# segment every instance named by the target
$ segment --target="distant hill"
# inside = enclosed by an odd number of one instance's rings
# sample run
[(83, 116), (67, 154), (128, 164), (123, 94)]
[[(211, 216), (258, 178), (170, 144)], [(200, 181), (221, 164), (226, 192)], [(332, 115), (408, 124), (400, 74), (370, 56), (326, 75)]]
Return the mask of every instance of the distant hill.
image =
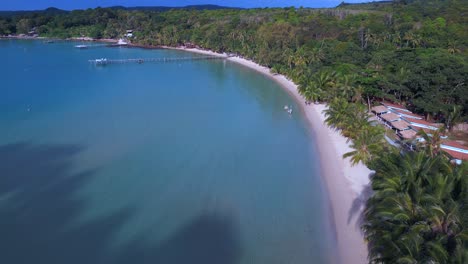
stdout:
[(69, 11), (59, 9), (57, 8), (51, 7), (44, 10), (32, 10), (24, 11), (26, 10), (10, 11), (0, 11), (0, 16), (5, 17), (10, 17), (20, 15), (24, 15), (36, 13), (51, 15), (55, 15), (64, 14), (68, 13)]
[(189, 6), (178, 7), (158, 6), (141, 6), (131, 7), (117, 6), (109, 7), (113, 9), (134, 10), (139, 10), (158, 11), (167, 11), (173, 9), (185, 9), (206, 10), (210, 10), (231, 9), (243, 9), (241, 8), (234, 7), (230, 7), (215, 5), (187, 5)]
[(393, 1), (389, 0), (384, 0), (382, 1), (371, 1), (360, 3), (350, 3), (342, 2), (339, 6), (338, 4), (337, 8), (345, 9), (362, 10), (380, 10), (387, 7), (392, 5)]
[[(116, 6), (106, 7), (108, 8), (122, 10), (130, 10), (130, 11), (134, 10), (157, 11), (168, 11), (174, 9), (183, 9), (206, 10), (210, 10), (233, 9), (241, 9), (243, 8), (221, 6), (217, 5), (189, 5), (181, 7), (157, 6), (138, 6), (132, 7)], [(58, 8), (51, 7), (44, 10), (32, 10), (24, 11), (26, 10), (10, 11), (0, 11), (0, 17), (9, 17), (21, 15), (27, 15), (37, 13), (51, 15), (56, 15), (69, 13), (70, 11), (58, 9)]]

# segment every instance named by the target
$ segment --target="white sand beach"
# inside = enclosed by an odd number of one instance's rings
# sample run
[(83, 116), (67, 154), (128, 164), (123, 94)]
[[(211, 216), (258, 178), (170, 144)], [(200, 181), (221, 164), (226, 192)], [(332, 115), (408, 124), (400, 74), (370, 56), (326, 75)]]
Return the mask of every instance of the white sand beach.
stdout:
[(168, 49), (179, 50), (186, 51), (199, 54), (212, 56), (221, 57), (228, 57), (228, 55), (215, 52), (209, 50), (205, 50), (194, 48), (176, 47), (165, 46), (161, 46), (161, 48)]
[[(337, 131), (329, 127), (324, 123), (325, 117), (322, 112), (327, 106), (323, 104), (316, 104), (306, 105), (304, 100), (297, 90), (297, 85), (282, 75), (271, 73), (269, 68), (264, 67), (252, 61), (237, 57), (229, 57), (227, 60), (240, 64), (255, 70), (271, 78), (276, 81), (297, 100), (309, 122), (314, 133), (314, 137), (319, 151), (322, 177), (327, 187), (331, 207), (331, 212), (334, 224), (339, 255), (339, 262), (353, 264), (367, 263), (367, 245), (364, 240), (360, 227), (361, 214), (370, 191), (370, 183), (369, 176), (371, 172), (365, 165), (361, 163), (353, 167), (349, 159), (342, 159), (343, 154), (352, 150), (350, 147), (350, 142)], [(227, 55), (204, 50), (188, 48), (176, 48), (176, 49), (208, 55), (219, 56), (225, 56)]]

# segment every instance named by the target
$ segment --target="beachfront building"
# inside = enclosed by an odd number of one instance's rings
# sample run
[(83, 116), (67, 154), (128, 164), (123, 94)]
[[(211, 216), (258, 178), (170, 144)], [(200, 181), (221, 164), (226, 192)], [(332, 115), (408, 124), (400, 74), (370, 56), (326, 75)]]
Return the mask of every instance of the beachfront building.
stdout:
[[(388, 128), (395, 130), (396, 135), (400, 138), (403, 145), (411, 151), (415, 149), (418, 139), (417, 132), (423, 130), (430, 136), (435, 131), (439, 129), (442, 124), (433, 123), (425, 121), (423, 117), (413, 113), (401, 105), (387, 102), (382, 102), (382, 105), (375, 106), (371, 108), (371, 111), (379, 122), (383, 124)], [(468, 147), (461, 144), (455, 141), (444, 140), (441, 146), (441, 150), (448, 154), (452, 161), (458, 164), (468, 160)], [(446, 136), (442, 136), (442, 138), (447, 138)]]
[(446, 152), (453, 160), (456, 163), (461, 165), (462, 161), (467, 161), (468, 159), (468, 147), (465, 146), (455, 141), (451, 141), (447, 140), (442, 142), (441, 147), (442, 151)]
[(381, 104), (391, 110), (401, 111), (405, 112), (409, 112), (411, 113), (405, 106), (397, 104), (384, 101), (382, 102), (381, 103)]
[(403, 120), (396, 120), (398, 121), (391, 122), (392, 129), (396, 131), (397, 133), (401, 131), (409, 130), (411, 129), (409, 123)]
[(133, 35), (133, 30), (126, 30), (126, 32), (125, 37), (130, 38), (131, 38), (135, 35)]
[[(388, 128), (395, 130), (396, 134), (399, 135), (399, 133), (404, 131), (411, 130), (409, 123), (401, 119), (402, 116), (399, 115), (392, 110), (383, 105), (379, 105), (372, 108), (371, 109), (371, 113), (372, 111), (375, 115), (377, 120)], [(404, 135), (408, 136), (413, 133), (407, 132), (405, 132)], [(413, 134), (416, 134), (415, 130)]]
[(382, 122), (386, 127), (390, 128), (394, 128), (392, 126), (392, 122), (399, 121), (400, 119), (401, 118), (397, 115), (391, 112), (386, 112), (388, 113), (382, 114), (379, 117), (378, 115), (378, 120)]
[(410, 118), (419, 120), (423, 120), (425, 118), (421, 116), (413, 113), (409, 111), (405, 111), (401, 110), (391, 109), (392, 112), (398, 115), (403, 118)]
[[(418, 133), (414, 130), (412, 129), (408, 129), (406, 130), (402, 130), (397, 132), (397, 135), (403, 140), (410, 140), (415, 138), (417, 134)], [(411, 149), (414, 147), (410, 147)]]
[(416, 130), (425, 129), (426, 133), (428, 131), (434, 131), (439, 129), (440, 127), (440, 125), (439, 124), (431, 123), (421, 119), (416, 119), (407, 117), (403, 117), (401, 118), (408, 122), (409, 122), (410, 126)]
[(414, 146), (411, 141), (415, 138), (416, 134), (416, 130), (415, 132), (410, 126), (409, 123), (403, 120), (396, 120), (398, 121), (391, 122), (392, 129), (394, 130), (396, 135), (401, 139), (400, 144), (402, 144), (411, 150), (414, 150)]
[(390, 111), (384, 106), (375, 106), (371, 108), (371, 112), (375, 115), (368, 120), (373, 121), (378, 121), (379, 123), (383, 123), (382, 118), (381, 120), (380, 115), (384, 114)]
[(390, 111), (388, 108), (382, 105), (377, 106), (373, 107), (372, 106), (371, 110), (374, 114), (380, 116), (382, 114), (384, 114)]

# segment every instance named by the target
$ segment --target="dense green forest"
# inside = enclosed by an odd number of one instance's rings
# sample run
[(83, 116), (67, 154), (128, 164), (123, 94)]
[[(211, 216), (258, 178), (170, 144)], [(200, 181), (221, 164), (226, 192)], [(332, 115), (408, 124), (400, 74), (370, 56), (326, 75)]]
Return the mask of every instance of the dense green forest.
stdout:
[(459, 0), (419, 1), (408, 0), (361, 5), (341, 5), (334, 9), (312, 9), (300, 8), (229, 10), (173, 10), (164, 12), (99, 8), (62, 13), (55, 9), (0, 19), (0, 35), (27, 33), (34, 29), (42, 36), (66, 38), (84, 36), (96, 38), (119, 38), (129, 29), (135, 30), (134, 43), (146, 45), (179, 45), (190, 42), (207, 49), (237, 53), (256, 61), (290, 77), (302, 86), (309, 86), (309, 99), (324, 101), (331, 95), (321, 87), (312, 87), (310, 81), (324, 72), (352, 76), (355, 84), (362, 86), (364, 98), (385, 98), (406, 103), (413, 110), (443, 122), (448, 113), (458, 106), (465, 118), (468, 110), (468, 95), (466, 80), (468, 70), (467, 53), (468, 29), (467, 2)]
[(376, 171), (372, 181), (373, 196), (369, 200), (365, 215), (364, 231), (369, 244), (369, 262), (377, 263), (468, 263), (468, 162), (456, 167), (441, 153), (439, 131), (431, 136), (422, 134), (426, 139), (419, 152), (401, 155), (385, 143), (383, 128), (373, 125), (368, 119), (367, 106), (383, 98), (404, 104), (410, 109), (438, 122), (443, 122), (450, 129), (455, 123), (468, 119), (468, 89), (467, 85), (468, 67), (468, 2), (464, 0), (397, 0), (378, 3), (360, 4), (342, 4), (332, 9), (316, 9), (300, 8), (199, 10), (185, 9), (162, 12), (147, 10), (129, 10), (110, 8), (100, 8), (67, 12), (48, 11), (0, 17), (0, 35), (25, 34), (33, 30), (42, 36), (64, 38), (86, 36), (96, 38), (120, 38), (130, 29), (134, 31), (133, 44), (153, 46), (167, 45), (174, 46), (190, 44), (217, 51), (233, 53), (253, 60), (291, 78), (299, 85), (299, 92), (309, 101), (328, 102), (326, 122), (351, 139), (355, 150), (347, 154), (354, 163), (363, 162)]

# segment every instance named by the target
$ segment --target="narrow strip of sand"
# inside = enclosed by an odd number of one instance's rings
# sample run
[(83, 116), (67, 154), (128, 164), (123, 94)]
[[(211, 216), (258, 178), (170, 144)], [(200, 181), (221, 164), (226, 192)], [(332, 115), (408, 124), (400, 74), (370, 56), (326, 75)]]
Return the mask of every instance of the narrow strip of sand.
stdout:
[[(367, 246), (360, 228), (362, 212), (369, 193), (369, 176), (371, 172), (366, 166), (361, 163), (353, 167), (349, 159), (342, 159), (344, 153), (351, 151), (350, 142), (338, 132), (327, 126), (324, 121), (325, 119), (323, 112), (327, 106), (323, 104), (318, 104), (305, 105), (304, 100), (297, 90), (297, 85), (282, 75), (272, 74), (269, 68), (264, 67), (252, 61), (237, 57), (229, 57), (227, 60), (243, 65), (264, 74), (277, 82), (290, 94), (297, 100), (298, 104), (302, 109), (314, 133), (314, 137), (319, 151), (321, 168), (321, 175), (328, 189), (328, 195), (331, 205), (331, 211), (334, 222), (338, 252), (338, 258), (341, 263), (358, 264), (367, 263)], [(208, 55), (219, 56), (225, 56), (227, 55), (204, 50), (188, 48), (176, 48), (176, 49)]]

